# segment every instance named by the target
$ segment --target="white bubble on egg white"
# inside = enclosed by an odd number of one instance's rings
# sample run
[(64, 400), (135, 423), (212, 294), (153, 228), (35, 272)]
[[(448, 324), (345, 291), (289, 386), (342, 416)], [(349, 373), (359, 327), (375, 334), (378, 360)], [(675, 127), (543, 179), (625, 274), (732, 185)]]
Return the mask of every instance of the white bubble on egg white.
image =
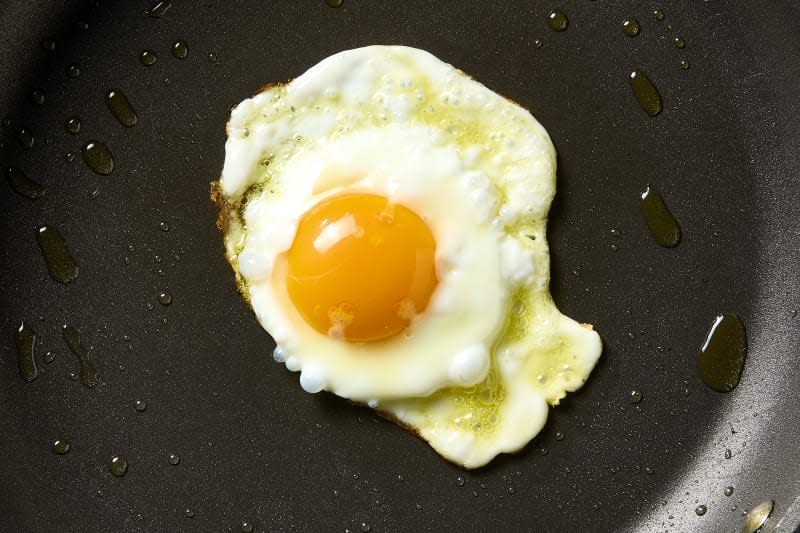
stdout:
[(454, 356), (450, 364), (449, 371), (451, 379), (463, 386), (469, 386), (477, 384), (485, 378), (488, 372), (490, 360), (488, 348), (482, 344), (478, 344), (469, 347), (461, 351)]
[(325, 386), (325, 379), (323, 373), (318, 369), (314, 367), (308, 367), (301, 372), (300, 381), (301, 386), (306, 392), (313, 393), (317, 393), (323, 390)]
[(278, 346), (277, 345), (273, 352), (273, 359), (279, 363), (283, 363), (287, 361), (288, 355), (285, 350)]
[(293, 356), (289, 356), (285, 361), (285, 365), (288, 370), (294, 372), (298, 371), (300, 368), (300, 363), (297, 358)]

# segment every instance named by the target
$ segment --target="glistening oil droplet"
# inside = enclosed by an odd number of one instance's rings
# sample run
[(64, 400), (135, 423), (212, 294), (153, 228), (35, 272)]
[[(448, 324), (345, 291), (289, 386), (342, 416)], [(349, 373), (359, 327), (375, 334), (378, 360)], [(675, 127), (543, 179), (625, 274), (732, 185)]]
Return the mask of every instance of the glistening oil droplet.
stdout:
[(343, 0), (325, 0), (326, 4), (330, 7), (334, 8), (339, 7), (343, 4)]
[(66, 284), (72, 282), (78, 275), (78, 268), (67, 247), (64, 239), (60, 233), (52, 226), (42, 226), (36, 230), (36, 236), (51, 277), (53, 280)]
[(254, 529), (252, 522), (246, 520), (241, 523), (240, 528), (242, 532), (243, 533), (252, 533)]
[(743, 532), (748, 533), (755, 533), (763, 527), (767, 521), (774, 507), (774, 500), (767, 500), (754, 507), (746, 516)]
[(680, 242), (681, 236), (681, 230), (676, 220), (669, 210), (660, 194), (653, 187), (649, 186), (641, 195), (640, 206), (640, 210), (647, 227), (649, 231), (658, 244), (665, 247), (674, 247)]
[(31, 98), (31, 102), (37, 105), (43, 105), (45, 101), (45, 97), (44, 93), (38, 90), (33, 90), (30, 97)]
[(186, 42), (182, 40), (178, 40), (173, 44), (172, 49), (172, 54), (175, 58), (179, 59), (183, 59), (187, 57), (188, 53), (188, 47)]
[(632, 390), (629, 395), (629, 402), (632, 404), (637, 404), (641, 402), (643, 398), (643, 395), (641, 391), (637, 390)]
[(729, 392), (737, 386), (741, 377), (747, 354), (747, 341), (745, 328), (737, 316), (726, 314), (717, 316), (708, 333), (705, 341), (700, 350), (697, 362), (698, 371), (703, 382), (711, 388), (720, 392)]
[(65, 124), (65, 128), (68, 133), (75, 135), (79, 133), (81, 129), (81, 123), (79, 117), (70, 117)]
[(704, 516), (707, 512), (707, 507), (704, 505), (698, 505), (695, 509), (695, 513), (699, 516)]
[(98, 174), (106, 176), (111, 174), (114, 169), (114, 159), (110, 151), (106, 145), (98, 141), (89, 141), (82, 149), (83, 158), (89, 168)]
[(554, 31), (561, 32), (565, 31), (567, 29), (569, 21), (565, 13), (557, 8), (549, 13), (547, 18), (548, 24)]
[(679, 37), (674, 38), (674, 43), (677, 48), (682, 49), (684, 48), (686, 44), (683, 38)]
[(147, 407), (147, 403), (145, 401), (141, 400), (136, 400), (134, 403), (134, 409), (138, 412), (143, 412), (145, 411)]
[(659, 9), (655, 9), (653, 12), (653, 15), (656, 21), (662, 21), (665, 17), (663, 10)]
[(112, 457), (108, 467), (110, 472), (116, 477), (120, 477), (124, 476), (128, 469), (128, 463), (125, 457), (117, 455)]
[(632, 72), (629, 79), (632, 90), (637, 101), (643, 110), (650, 116), (656, 116), (662, 111), (663, 107), (661, 96), (655, 86), (645, 74), (642, 70), (638, 69)]
[(151, 50), (143, 50), (140, 54), (140, 62), (146, 66), (150, 66), (156, 63), (157, 57), (155, 53)]
[(729, 497), (733, 495), (734, 491), (734, 487), (733, 486), (729, 486), (724, 489), (724, 494)]
[(180, 458), (177, 454), (173, 453), (169, 455), (168, 460), (169, 464), (175, 466), (179, 464), (180, 462)]
[(165, 15), (171, 6), (172, 5), (170, 1), (160, 0), (151, 6), (146, 12), (148, 16), (155, 18), (160, 18)]
[(640, 25), (638, 21), (635, 17), (630, 17), (622, 22), (622, 30), (626, 35), (630, 37), (634, 37), (638, 35), (640, 31)]
[(71, 447), (69, 442), (63, 439), (56, 439), (53, 443), (51, 448), (53, 452), (60, 455), (64, 455), (70, 451)]
[(75, 64), (70, 64), (67, 68), (66, 72), (69, 78), (77, 78), (80, 76), (81, 72), (79, 65)]
[(106, 95), (106, 103), (109, 109), (116, 119), (124, 126), (129, 127), (136, 125), (138, 118), (135, 112), (125, 94), (117, 90), (110, 90)]
[(15, 333), (15, 342), (17, 351), (18, 367), (20, 375), (25, 382), (32, 382), (38, 375), (38, 370), (35, 359), (35, 351), (36, 334), (34, 330), (23, 321)]
[(18, 142), (24, 149), (28, 150), (34, 147), (36, 142), (35, 138), (29, 130), (23, 127), (16, 130), (15, 137)]
[(541, 49), (543, 45), (543, 40), (539, 38), (536, 38), (533, 43), (535, 48), (537, 49)]
[(690, 68), (690, 64), (688, 60), (683, 59), (680, 63), (680, 67), (685, 70), (689, 69)]
[(67, 345), (79, 361), (80, 367), (80, 380), (83, 385), (89, 387), (96, 385), (97, 381), (96, 373), (92, 364), (89, 358), (88, 350), (84, 347), (80, 341), (80, 332), (75, 328), (69, 325), (64, 325), (62, 329), (62, 335)]
[(5, 170), (5, 176), (11, 187), (15, 192), (27, 198), (34, 200), (40, 198), (45, 194), (45, 190), (42, 186), (30, 179), (18, 168), (8, 166)]
[(168, 306), (172, 303), (173, 299), (172, 295), (168, 292), (162, 292), (161, 294), (160, 292), (158, 299), (160, 304), (164, 306)]

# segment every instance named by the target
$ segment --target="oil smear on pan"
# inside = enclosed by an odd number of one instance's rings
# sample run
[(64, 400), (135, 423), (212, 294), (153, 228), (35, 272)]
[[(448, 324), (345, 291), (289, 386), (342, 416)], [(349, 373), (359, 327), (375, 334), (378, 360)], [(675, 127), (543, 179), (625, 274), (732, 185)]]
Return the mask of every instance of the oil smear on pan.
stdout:
[(36, 334), (34, 330), (23, 321), (15, 333), (15, 341), (17, 352), (19, 373), (23, 380), (30, 382), (34, 380), (38, 375), (38, 370), (35, 359), (35, 352)]
[(697, 368), (702, 381), (711, 388), (720, 392), (730, 392), (738, 385), (743, 371), (747, 353), (747, 342), (745, 329), (739, 318), (733, 315), (723, 314), (717, 316), (700, 351), (697, 361)]
[(160, 18), (164, 16), (172, 5), (170, 1), (160, 0), (151, 6), (146, 12), (148, 16), (155, 18)]
[(37, 239), (47, 265), (50, 276), (56, 281), (67, 284), (76, 279), (78, 275), (78, 268), (67, 247), (63, 236), (53, 226), (42, 226), (37, 229), (36, 233)]
[(97, 378), (95, 370), (90, 360), (88, 351), (83, 345), (80, 340), (80, 332), (72, 326), (68, 325), (64, 325), (62, 329), (62, 335), (67, 345), (79, 361), (80, 369), (80, 381), (84, 386), (91, 387), (97, 384)]
[(131, 127), (136, 125), (138, 118), (126, 95), (120, 91), (115, 90), (111, 90), (107, 92), (105, 100), (110, 111), (119, 122), (126, 127)]
[(755, 507), (746, 515), (742, 533), (754, 533), (760, 530), (766, 523), (774, 507), (774, 500), (766, 500)]
[(12, 188), (16, 193), (33, 200), (40, 198), (45, 194), (45, 189), (39, 184), (32, 180), (21, 170), (15, 167), (8, 166), (5, 170), (6, 178)]
[(660, 193), (650, 186), (641, 194), (640, 206), (640, 210), (649, 231), (658, 244), (665, 247), (674, 247), (680, 242), (681, 236), (681, 229), (674, 217), (667, 207)]

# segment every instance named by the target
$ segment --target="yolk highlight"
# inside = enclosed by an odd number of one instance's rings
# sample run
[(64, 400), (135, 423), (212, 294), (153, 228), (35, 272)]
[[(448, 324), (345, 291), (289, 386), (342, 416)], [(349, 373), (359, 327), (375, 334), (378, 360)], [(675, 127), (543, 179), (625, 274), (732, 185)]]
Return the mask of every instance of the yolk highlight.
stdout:
[(344, 194), (325, 199), (306, 212), (300, 221), (293, 243), (287, 254), (287, 286), (289, 297), (306, 322), (319, 332), (351, 342), (366, 342), (382, 340), (397, 334), (407, 328), (414, 316), (425, 309), (438, 282), (435, 271), (435, 242), (427, 225), (416, 213), (381, 196), (369, 194)]

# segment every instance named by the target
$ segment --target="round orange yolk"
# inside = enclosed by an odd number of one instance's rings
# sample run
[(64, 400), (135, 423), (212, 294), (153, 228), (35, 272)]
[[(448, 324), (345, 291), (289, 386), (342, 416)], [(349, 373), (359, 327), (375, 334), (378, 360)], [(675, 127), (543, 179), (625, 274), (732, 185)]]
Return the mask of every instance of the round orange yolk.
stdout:
[(402, 332), (416, 315), (424, 311), (438, 282), (435, 271), (435, 241), (427, 225), (416, 213), (381, 196), (369, 194), (342, 194), (325, 199), (306, 212), (301, 219), (292, 245), (287, 254), (287, 289), (292, 302), (308, 324), (321, 333), (352, 342), (366, 342), (383, 340)]

